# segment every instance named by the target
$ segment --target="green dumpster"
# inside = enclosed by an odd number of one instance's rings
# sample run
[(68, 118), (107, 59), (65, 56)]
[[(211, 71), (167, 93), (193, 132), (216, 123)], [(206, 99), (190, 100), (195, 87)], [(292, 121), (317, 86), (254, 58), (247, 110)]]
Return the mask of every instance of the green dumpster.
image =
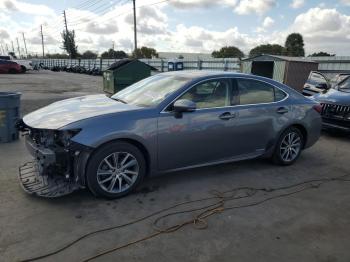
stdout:
[(123, 89), (147, 77), (151, 76), (151, 71), (156, 71), (157, 69), (145, 63), (135, 59), (122, 59), (117, 62), (112, 64), (103, 74), (103, 91), (110, 94), (114, 94)]

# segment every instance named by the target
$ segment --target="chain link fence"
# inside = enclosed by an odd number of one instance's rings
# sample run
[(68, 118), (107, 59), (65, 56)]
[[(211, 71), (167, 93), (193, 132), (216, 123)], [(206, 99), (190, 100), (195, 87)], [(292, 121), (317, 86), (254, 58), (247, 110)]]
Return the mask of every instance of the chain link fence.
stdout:
[[(95, 68), (99, 69), (103, 71), (107, 69), (110, 65), (119, 59), (35, 59), (33, 61), (33, 65), (37, 65), (41, 64), (45, 67), (51, 68), (57, 66), (61, 67), (68, 66), (73, 66), (78, 65), (83, 67), (89, 70)], [(208, 70), (229, 71), (240, 72), (240, 59), (236, 58), (225, 58), (223, 59), (197, 60), (181, 60), (184, 65), (184, 70)], [(162, 59), (139, 59), (142, 61), (156, 68), (161, 72), (168, 71), (168, 60)]]

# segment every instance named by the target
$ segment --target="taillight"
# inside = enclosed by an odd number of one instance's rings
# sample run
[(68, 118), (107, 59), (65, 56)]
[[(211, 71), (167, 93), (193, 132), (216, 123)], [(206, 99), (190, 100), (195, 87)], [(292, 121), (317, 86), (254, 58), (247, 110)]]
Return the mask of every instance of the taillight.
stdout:
[(316, 104), (318, 105), (314, 105), (313, 108), (314, 110), (321, 114), (322, 112), (322, 105), (320, 104)]

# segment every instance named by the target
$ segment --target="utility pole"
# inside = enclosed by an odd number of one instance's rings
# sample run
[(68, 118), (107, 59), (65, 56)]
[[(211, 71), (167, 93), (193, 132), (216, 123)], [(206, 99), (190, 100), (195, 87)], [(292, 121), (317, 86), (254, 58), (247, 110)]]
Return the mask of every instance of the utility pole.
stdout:
[(20, 59), (21, 57), (20, 48), (19, 44), (18, 37), (16, 37), (17, 47), (18, 51), (18, 55)]
[[(65, 9), (63, 12), (64, 18), (65, 27), (66, 31), (66, 38), (68, 35), (68, 29), (66, 15)], [(70, 54), (70, 58), (72, 58), (72, 55), (70, 51), (69, 54), (70, 52), (69, 56)]]
[(12, 52), (15, 53), (13, 42), (11, 39), (12, 48)]
[(133, 0), (133, 4), (134, 18), (134, 52), (137, 59), (137, 33), (136, 18), (136, 0)]
[(2, 44), (0, 44), (1, 46), (1, 50), (2, 54), (5, 54), (5, 52)]
[(9, 51), (9, 50), (7, 42), (5, 45), (6, 47), (7, 55)]
[(45, 55), (44, 48), (44, 39), (43, 35), (42, 24), (41, 26), (40, 29), (41, 27), (40, 33), (41, 33), (42, 47), (42, 53), (43, 59)]
[(26, 42), (24, 34), (24, 32), (22, 32), (22, 35), (25, 49), (26, 57), (28, 57), (27, 46), (26, 47)]
[(64, 9), (63, 13), (64, 17), (64, 21), (65, 25), (66, 33), (68, 33), (68, 29), (66, 17), (66, 13)]

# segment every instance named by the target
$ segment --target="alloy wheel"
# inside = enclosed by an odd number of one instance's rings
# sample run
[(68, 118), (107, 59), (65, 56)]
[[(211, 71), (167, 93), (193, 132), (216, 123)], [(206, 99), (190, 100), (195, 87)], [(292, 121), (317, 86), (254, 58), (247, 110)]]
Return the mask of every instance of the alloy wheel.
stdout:
[(100, 163), (97, 170), (97, 181), (100, 187), (105, 191), (109, 193), (121, 193), (129, 189), (135, 182), (139, 174), (139, 164), (136, 158), (132, 154), (125, 152), (114, 152), (103, 159)]
[(300, 152), (301, 148), (301, 138), (299, 134), (295, 132), (288, 132), (282, 140), (280, 147), (280, 155), (283, 161), (287, 162), (291, 162), (296, 159)]

